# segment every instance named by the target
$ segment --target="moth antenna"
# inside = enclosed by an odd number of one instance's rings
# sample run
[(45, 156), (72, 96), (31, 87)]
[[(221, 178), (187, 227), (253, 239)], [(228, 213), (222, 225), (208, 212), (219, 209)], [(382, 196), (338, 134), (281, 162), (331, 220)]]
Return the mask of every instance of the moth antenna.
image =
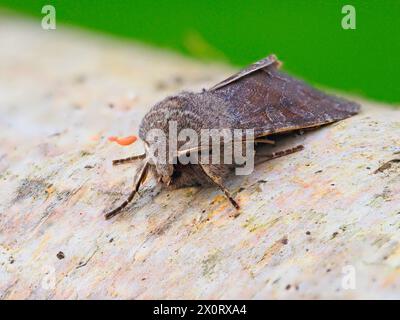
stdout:
[(124, 164), (135, 162), (135, 161), (140, 159), (140, 160), (145, 158), (146, 156), (145, 152), (144, 154), (137, 155), (125, 158), (113, 160), (112, 163), (114, 166)]
[(105, 219), (108, 220), (110, 219), (121, 212), (132, 200), (137, 192), (141, 184), (142, 184), (146, 177), (148, 172), (149, 164), (146, 160), (140, 169), (137, 173), (136, 173), (134, 181), (134, 188), (125, 201), (119, 206), (113, 210), (105, 214)]
[(234, 207), (238, 210), (240, 209), (239, 205), (238, 204), (233, 198), (228, 189), (219, 181), (220, 179), (214, 175), (207, 171), (203, 165), (199, 163), (199, 165), (203, 172), (210, 180), (212, 182), (217, 186), (219, 187), (222, 192), (224, 192), (225, 195)]
[(190, 152), (196, 151), (207, 150), (209, 149), (209, 146), (201, 146), (199, 147), (195, 147), (182, 150), (178, 151), (176, 155), (178, 157), (182, 155), (184, 155)]
[[(194, 147), (178, 151), (176, 155), (178, 157), (194, 151), (211, 150), (212, 152), (212, 148), (210, 146), (206, 145), (207, 146), (202, 146)], [(262, 140), (265, 141), (269, 141), (265, 143), (275, 144), (275, 142), (271, 140), (265, 139)], [(244, 141), (245, 140), (231, 140), (232, 143)], [(221, 144), (223, 144), (222, 141)]]
[[(182, 155), (184, 155), (190, 152), (197, 151), (208, 150), (212, 149), (208, 145), (206, 146), (202, 146), (194, 147), (178, 151), (176, 155), (178, 157)], [(255, 141), (254, 142), (266, 143), (275, 145), (275, 141), (266, 138), (262, 139), (258, 138), (253, 140)], [(246, 141), (246, 137), (240, 140), (233, 140), (229, 142), (233, 143), (237, 143), (241, 142)], [(221, 144), (224, 144), (222, 141)]]

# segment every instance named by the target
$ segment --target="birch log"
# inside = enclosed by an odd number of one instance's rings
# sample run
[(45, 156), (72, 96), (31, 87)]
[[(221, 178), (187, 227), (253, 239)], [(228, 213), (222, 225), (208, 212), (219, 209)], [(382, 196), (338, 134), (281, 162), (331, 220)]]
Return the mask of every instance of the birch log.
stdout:
[(184, 89), (199, 90), (225, 78), (234, 69), (223, 65), (200, 63), (169, 52), (58, 26), (56, 30), (42, 30), (39, 22), (1, 17), (0, 22), (0, 180), (0, 297), (4, 299), (69, 299), (228, 298), (260, 299), (271, 298), (400, 298), (400, 111), (373, 103), (362, 101), (362, 112), (357, 116), (319, 130), (285, 140), (277, 148), (298, 144), (306, 146), (304, 151), (259, 165), (251, 176), (232, 178), (227, 185), (242, 205), (242, 213), (236, 219), (232, 207), (216, 188), (188, 188), (170, 192), (158, 192), (150, 180), (140, 198), (116, 219), (105, 221), (102, 213), (118, 204), (130, 191), (136, 165), (112, 167), (111, 160), (141, 152), (140, 142), (126, 149), (107, 141), (107, 136), (136, 134), (140, 120), (153, 104), (167, 95)]

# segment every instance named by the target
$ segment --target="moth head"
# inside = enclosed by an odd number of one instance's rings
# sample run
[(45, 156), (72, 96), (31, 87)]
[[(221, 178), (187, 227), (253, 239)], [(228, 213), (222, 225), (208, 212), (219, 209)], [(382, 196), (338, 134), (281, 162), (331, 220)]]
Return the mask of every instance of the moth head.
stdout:
[[(148, 165), (153, 166), (156, 177), (158, 180), (168, 185), (171, 183), (172, 177), (174, 170), (174, 166), (168, 162), (168, 153), (166, 149), (161, 145), (161, 143), (156, 141), (157, 142), (149, 143), (145, 142), (145, 148), (146, 160), (150, 164)], [(164, 152), (161, 151), (166, 151)]]
[[(185, 92), (176, 95), (168, 97), (154, 105), (142, 120), (139, 129), (139, 135), (145, 145), (146, 156), (151, 166), (155, 167), (156, 178), (169, 185), (174, 171), (174, 164), (178, 157), (177, 152), (185, 141), (177, 141), (177, 136), (182, 130), (189, 129), (195, 129), (200, 127), (199, 120), (199, 115), (193, 110), (198, 110), (195, 107), (197, 94)], [(170, 145), (177, 149), (177, 150), (170, 150)]]

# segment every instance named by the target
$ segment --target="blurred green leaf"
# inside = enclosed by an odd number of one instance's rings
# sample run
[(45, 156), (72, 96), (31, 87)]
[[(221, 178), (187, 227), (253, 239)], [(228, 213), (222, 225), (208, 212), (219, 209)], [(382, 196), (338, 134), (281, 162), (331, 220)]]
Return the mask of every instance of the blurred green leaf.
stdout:
[[(400, 18), (400, 0), (354, 0), (350, 1), (330, 0), (289, 0), (273, 1), (251, 0), (245, 1), (233, 0), (228, 2), (223, 0), (205, 1), (189, 1), (175, 0), (151, 2), (147, 0), (124, 1), (92, 0), (69, 1), (65, 0), (44, 1), (32, 0), (0, 0), (0, 5), (33, 15), (40, 18), (42, 5), (53, 4), (57, 11), (57, 21), (71, 23), (120, 36), (142, 41), (163, 47), (170, 48), (198, 58), (224, 60), (239, 66), (245, 65), (271, 53), (276, 53), (284, 63), (285, 69), (312, 82), (391, 103), (400, 103), (400, 91), (398, 87), (400, 70)], [(344, 30), (341, 25), (343, 15), (341, 11), (345, 4), (352, 4), (356, 9), (356, 30)]]

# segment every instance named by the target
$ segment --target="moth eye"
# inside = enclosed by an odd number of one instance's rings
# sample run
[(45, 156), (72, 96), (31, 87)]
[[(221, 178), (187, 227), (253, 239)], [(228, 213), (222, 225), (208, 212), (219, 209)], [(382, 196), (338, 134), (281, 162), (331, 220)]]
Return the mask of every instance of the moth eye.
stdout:
[(146, 157), (148, 160), (149, 164), (154, 165), (155, 165), (156, 161), (155, 155), (151, 152), (151, 148), (149, 144), (146, 141), (144, 145), (145, 149)]

